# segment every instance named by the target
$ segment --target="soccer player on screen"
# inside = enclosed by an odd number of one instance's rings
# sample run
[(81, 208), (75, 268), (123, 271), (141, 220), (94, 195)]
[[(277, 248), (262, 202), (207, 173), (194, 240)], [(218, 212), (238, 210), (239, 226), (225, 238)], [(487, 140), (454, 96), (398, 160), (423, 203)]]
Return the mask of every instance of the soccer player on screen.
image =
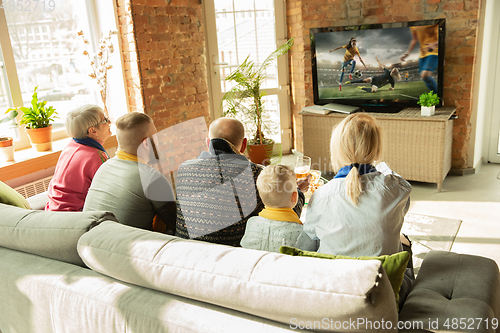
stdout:
[(432, 75), (436, 70), (438, 63), (438, 36), (439, 30), (438, 25), (433, 25), (429, 26), (410, 27), (412, 34), (412, 40), (407, 51), (399, 60), (403, 61), (406, 59), (418, 42), (420, 46), (419, 63), (419, 72), (421, 77), (428, 89), (437, 94), (437, 83), (432, 76)]
[(375, 58), (384, 72), (383, 74), (358, 80), (346, 81), (345, 84), (360, 83), (371, 83), (371, 88), (361, 87), (362, 86), (357, 87), (364, 91), (369, 92), (376, 92), (382, 87), (390, 83), (391, 85), (390, 90), (394, 90), (395, 83), (395, 79), (400, 80), (401, 78), (398, 67), (394, 67), (390, 70), (385, 67), (379, 60), (376, 56)]
[(344, 78), (345, 69), (349, 64), (351, 67), (350, 73), (349, 75), (349, 79), (352, 80), (352, 74), (355, 70), (356, 62), (354, 59), (354, 56), (357, 55), (359, 59), (363, 64), (366, 70), (366, 65), (361, 57), (358, 49), (356, 46), (357, 42), (354, 37), (349, 40), (348, 44), (336, 48), (329, 51), (332, 52), (344, 48), (345, 52), (343, 59), (341, 70), (341, 74), (339, 84), (339, 92), (342, 88), (343, 77)]

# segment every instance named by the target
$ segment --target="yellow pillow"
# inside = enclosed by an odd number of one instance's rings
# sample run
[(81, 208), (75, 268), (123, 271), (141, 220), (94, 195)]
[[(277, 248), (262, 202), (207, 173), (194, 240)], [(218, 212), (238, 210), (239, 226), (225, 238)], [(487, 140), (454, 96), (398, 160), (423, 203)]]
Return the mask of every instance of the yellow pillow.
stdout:
[(0, 181), (0, 203), (1, 203), (18, 207), (27, 209), (31, 209), (26, 199), (20, 194), (9, 186), (4, 183)]

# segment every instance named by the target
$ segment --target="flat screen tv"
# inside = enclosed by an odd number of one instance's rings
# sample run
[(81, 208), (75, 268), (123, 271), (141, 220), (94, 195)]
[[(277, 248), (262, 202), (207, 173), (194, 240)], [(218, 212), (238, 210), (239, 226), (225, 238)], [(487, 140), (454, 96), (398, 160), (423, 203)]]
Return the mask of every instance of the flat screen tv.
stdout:
[(445, 19), (419, 21), (318, 28), (310, 29), (314, 102), (315, 106), (334, 103), (358, 106), (363, 110), (369, 112), (397, 112), (406, 107), (418, 107), (417, 103), (420, 95), (431, 90), (435, 91), (442, 101), (445, 39)]

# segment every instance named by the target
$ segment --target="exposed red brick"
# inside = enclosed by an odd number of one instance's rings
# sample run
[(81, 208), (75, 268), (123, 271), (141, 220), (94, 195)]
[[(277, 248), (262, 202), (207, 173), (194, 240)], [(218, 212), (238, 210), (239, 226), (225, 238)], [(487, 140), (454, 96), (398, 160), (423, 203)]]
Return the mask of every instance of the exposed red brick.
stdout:
[[(205, 46), (202, 8), (199, 0), (116, 0), (123, 43), (122, 47), (130, 110), (142, 109), (152, 116), (158, 128), (166, 128), (197, 117), (209, 121)], [(447, 43), (444, 99), (447, 105), (454, 105), (460, 109), (460, 121), (455, 121), (453, 151), (453, 168), (466, 167), (468, 146), (470, 139), (470, 98), (473, 87), (474, 70), (480, 0), (320, 0), (310, 1), (287, 0), (287, 37), (295, 37), (295, 45), (289, 53), (290, 64), (292, 124), (296, 149), (302, 150), (302, 121), (298, 114), (303, 106), (312, 104), (312, 76), (310, 64), (309, 28), (318, 27), (408, 21), (441, 17), (447, 19)], [(144, 91), (158, 85), (159, 91), (148, 90), (152, 95), (142, 102)]]
[[(309, 29), (319, 27), (409, 21), (426, 19), (443, 18), (447, 19), (446, 50), (445, 59), (446, 63), (444, 83), (444, 98), (446, 105), (455, 106), (462, 110), (459, 118), (454, 123), (453, 160), (452, 168), (467, 168), (467, 151), (470, 139), (470, 103), (470, 98), (473, 87), (474, 67), (476, 56), (478, 20), (480, 0), (334, 0), (305, 1), (286, 1), (288, 37), (295, 37), (295, 46), (289, 51), (290, 67), (292, 124), (295, 148), (302, 151), (302, 125), (301, 118), (298, 114), (304, 106), (313, 105), (312, 88), (312, 76), (310, 64)], [(330, 8), (322, 20), (313, 20), (317, 15), (325, 12), (325, 8)], [(315, 12), (312, 5), (318, 8)]]
[(363, 11), (363, 16), (376, 16), (383, 15), (384, 13), (384, 8), (369, 8), (364, 10)]
[(443, 6), (443, 11), (460, 11), (464, 10), (464, 3), (462, 2), (459, 2), (455, 3), (444, 3)]
[(206, 73), (205, 44), (202, 22), (203, 22), (201, 0), (116, 0), (118, 7), (118, 17), (123, 40), (122, 47), (130, 110), (140, 108), (152, 117), (157, 128), (167, 128), (178, 123), (199, 117), (201, 111), (202, 119), (209, 119), (207, 79)]

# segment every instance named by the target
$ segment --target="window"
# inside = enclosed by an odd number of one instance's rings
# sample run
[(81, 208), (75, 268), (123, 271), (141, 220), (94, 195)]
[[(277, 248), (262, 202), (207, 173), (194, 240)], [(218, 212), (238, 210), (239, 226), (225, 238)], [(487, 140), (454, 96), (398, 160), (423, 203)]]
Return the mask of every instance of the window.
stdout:
[[(115, 21), (108, 18), (115, 15), (113, 8), (92, 0), (80, 1), (67, 1), (57, 0), (52, 11), (48, 6), (44, 7), (40, 4), (37, 10), (25, 11), (13, 11), (0, 9), (0, 30), (9, 32), (8, 36), (0, 36), (0, 47), (3, 52), (0, 56), (4, 83), (0, 92), (0, 111), (2, 115), (8, 107), (26, 105), (31, 103), (34, 87), (38, 87), (38, 99), (47, 100), (47, 104), (53, 106), (60, 116), (53, 125), (55, 139), (67, 136), (64, 123), (67, 113), (79, 105), (88, 103), (103, 106), (97, 82), (88, 76), (91, 72), (90, 61), (83, 53), (85, 49), (82, 38), (76, 34), (81, 30), (89, 42), (87, 49), (92, 55), (97, 46), (100, 33), (94, 27), (98, 24), (106, 33), (110, 30), (117, 30)], [(113, 97), (121, 101), (107, 101), (107, 106), (112, 121), (127, 111), (121, 61), (117, 36), (114, 34), (112, 41), (117, 52), (113, 53), (110, 63), (114, 67), (108, 74), (108, 97), (113, 90)], [(16, 144), (16, 149), (30, 147), (26, 136), (21, 134), (21, 138)], [(107, 22), (99, 22), (100, 17), (106, 17)]]
[[(224, 80), (232, 71), (248, 57), (257, 64), (262, 63), (270, 53), (276, 49), (277, 45), (286, 42), (285, 3), (281, 1), (255, 0), (251, 1), (225, 0), (205, 0), (204, 3), (207, 31), (212, 32), (206, 34), (208, 49), (207, 59), (212, 60), (208, 62), (212, 96), (211, 101), (211, 114), (213, 118), (219, 117), (222, 95), (232, 87), (232, 83)], [(281, 142), (284, 152), (289, 152), (292, 146), (290, 124), (292, 123), (289, 105), (287, 67), (287, 57), (280, 57), (274, 66), (268, 67), (267, 76), (262, 88), (266, 90), (266, 107), (270, 110), (276, 110), (272, 114), (273, 120), (280, 124), (280, 131), (276, 131), (276, 136), (271, 137), (277, 142)], [(245, 18), (240, 18), (240, 13), (248, 13)]]

